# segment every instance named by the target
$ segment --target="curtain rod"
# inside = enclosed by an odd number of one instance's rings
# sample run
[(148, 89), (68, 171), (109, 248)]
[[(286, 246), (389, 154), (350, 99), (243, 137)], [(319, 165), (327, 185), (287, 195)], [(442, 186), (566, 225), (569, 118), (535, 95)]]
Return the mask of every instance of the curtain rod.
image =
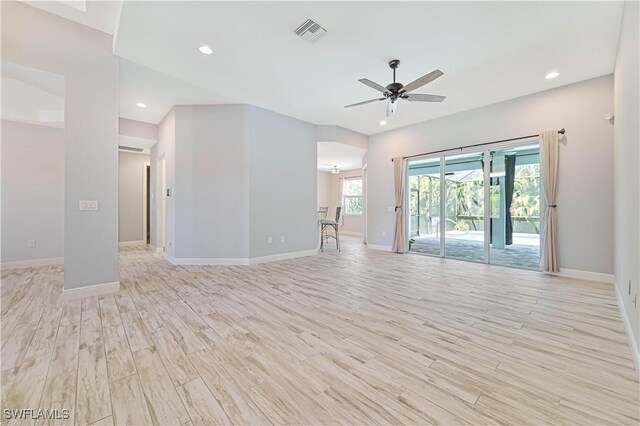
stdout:
[[(440, 150), (418, 154), (403, 157), (401, 158), (406, 159), (428, 155), (457, 150), (461, 150), (467, 148), (477, 147), (482, 146), (495, 144), (505, 142), (514, 141), (518, 140), (531, 138), (539, 136), (538, 134), (533, 134), (535, 135), (530, 135), (512, 138), (494, 141), (463, 146), (459, 147)], [(566, 131), (565, 131), (564, 127), (557, 132), (564, 135)], [(393, 161), (393, 159), (390, 160)]]

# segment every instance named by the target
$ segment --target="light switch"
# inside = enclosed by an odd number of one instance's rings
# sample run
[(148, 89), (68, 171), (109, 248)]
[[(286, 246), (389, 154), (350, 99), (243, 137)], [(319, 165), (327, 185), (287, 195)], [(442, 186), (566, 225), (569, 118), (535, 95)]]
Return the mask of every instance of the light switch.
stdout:
[(80, 200), (79, 203), (79, 210), (84, 211), (94, 211), (98, 210), (98, 201), (96, 200)]

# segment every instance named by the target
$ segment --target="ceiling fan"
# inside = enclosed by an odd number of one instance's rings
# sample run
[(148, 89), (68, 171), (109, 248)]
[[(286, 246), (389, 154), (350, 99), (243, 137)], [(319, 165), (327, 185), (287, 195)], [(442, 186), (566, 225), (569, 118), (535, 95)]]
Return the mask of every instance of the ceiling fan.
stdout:
[(396, 111), (398, 99), (402, 99), (414, 102), (442, 102), (445, 98), (445, 96), (425, 94), (415, 94), (411, 92), (425, 85), (442, 76), (445, 73), (437, 69), (419, 78), (405, 86), (396, 81), (396, 70), (401, 62), (397, 59), (389, 61), (389, 66), (393, 71), (393, 83), (389, 84), (385, 87), (370, 80), (365, 78), (358, 80), (362, 83), (382, 93), (384, 97), (369, 100), (348, 105), (344, 108), (349, 108), (379, 101), (389, 100), (387, 107), (386, 116), (392, 116)]

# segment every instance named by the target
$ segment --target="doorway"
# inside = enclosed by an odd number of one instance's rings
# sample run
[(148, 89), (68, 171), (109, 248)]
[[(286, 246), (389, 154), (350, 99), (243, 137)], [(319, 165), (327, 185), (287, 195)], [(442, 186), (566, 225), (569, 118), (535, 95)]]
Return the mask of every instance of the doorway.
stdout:
[(539, 145), (536, 139), (509, 145), (500, 144), (485, 150), (447, 152), (432, 156), (427, 156), (409, 160), (407, 164), (408, 234), (410, 238), (410, 252), (420, 254), (528, 269), (538, 269), (540, 254), (540, 219), (541, 195)]

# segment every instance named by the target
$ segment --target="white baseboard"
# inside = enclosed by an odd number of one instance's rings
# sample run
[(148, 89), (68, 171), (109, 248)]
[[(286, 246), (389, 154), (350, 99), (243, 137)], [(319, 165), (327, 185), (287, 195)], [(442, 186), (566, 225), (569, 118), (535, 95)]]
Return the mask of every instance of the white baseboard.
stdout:
[(138, 240), (140, 241), (128, 241), (120, 242), (118, 243), (120, 247), (135, 246), (139, 245), (143, 245), (145, 244), (143, 240)]
[(62, 300), (69, 300), (87, 297), (107, 295), (108, 294), (117, 293), (120, 288), (120, 282), (113, 282), (100, 284), (71, 289), (63, 289), (62, 296)]
[(6, 262), (0, 264), (1, 270), (17, 269), (35, 267), (55, 265), (60, 265), (64, 264), (64, 257), (60, 257), (56, 258), (38, 259), (20, 261)]
[(258, 257), (254, 257), (249, 259), (249, 264), (251, 265), (270, 262), (275, 261), (284, 260), (303, 257), (310, 256), (318, 254), (318, 249), (309, 249), (311, 250), (306, 250), (265, 256)]
[(393, 247), (389, 246), (372, 244), (368, 243), (367, 246), (367, 248), (376, 250), (387, 251), (391, 251)]
[(165, 253), (165, 259), (174, 265), (182, 265), (187, 266), (191, 265), (212, 266), (235, 265), (249, 265), (249, 258), (175, 258)]
[(217, 265), (221, 266), (228, 265), (244, 265), (244, 266), (296, 258), (314, 255), (318, 253), (318, 249), (316, 249), (293, 252), (250, 258), (175, 258), (165, 254), (165, 259), (169, 262), (175, 265), (203, 265), (213, 266)]
[(563, 277), (579, 279), (599, 282), (614, 283), (614, 278), (613, 274), (600, 273), (596, 272), (577, 270), (561, 268), (559, 273), (550, 273), (550, 275), (555, 275)]
[(161, 247), (157, 247), (152, 245), (149, 245), (150, 248), (152, 252), (159, 254), (163, 253), (164, 251), (165, 250)]
[(340, 235), (358, 236), (362, 236), (362, 234), (361, 232), (353, 231), (346, 231), (340, 230)]
[(630, 323), (629, 317), (627, 314), (625, 306), (618, 285), (615, 285), (615, 289), (617, 298), (617, 302), (624, 325), (631, 349), (637, 374), (640, 376), (640, 351)]

